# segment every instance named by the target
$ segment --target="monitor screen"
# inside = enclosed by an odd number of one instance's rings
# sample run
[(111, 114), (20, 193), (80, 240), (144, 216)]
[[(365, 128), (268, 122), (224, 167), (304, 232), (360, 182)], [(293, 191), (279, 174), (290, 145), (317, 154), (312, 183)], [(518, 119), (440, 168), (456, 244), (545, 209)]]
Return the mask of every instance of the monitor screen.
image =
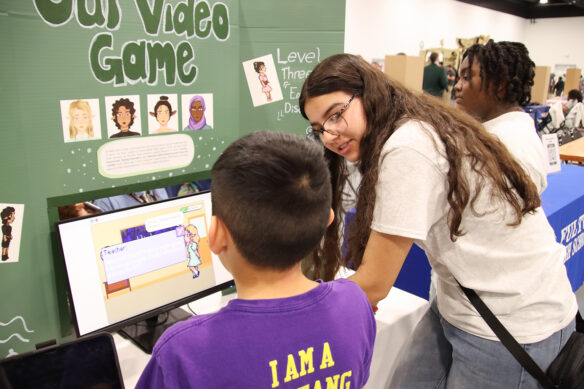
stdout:
[(182, 305), (188, 302), (233, 285), (232, 276), (210, 250), (207, 233), (211, 218), (211, 193), (207, 191), (185, 196), (60, 222), (57, 225), (66, 271), (77, 334), (81, 336), (101, 330), (110, 331)]

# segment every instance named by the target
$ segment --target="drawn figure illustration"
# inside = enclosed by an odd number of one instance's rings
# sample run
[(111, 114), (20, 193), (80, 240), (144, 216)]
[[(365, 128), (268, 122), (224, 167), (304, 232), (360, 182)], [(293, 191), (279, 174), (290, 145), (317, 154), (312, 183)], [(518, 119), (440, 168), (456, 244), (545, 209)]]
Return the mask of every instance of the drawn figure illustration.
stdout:
[(15, 221), (15, 207), (8, 206), (1, 211), (0, 216), (2, 220), (2, 261), (5, 261), (9, 259), (8, 250), (10, 243), (13, 238), (12, 233), (12, 228), (11, 224)]
[(78, 141), (88, 140), (94, 137), (93, 126), (92, 120), (93, 116), (89, 103), (83, 100), (74, 100), (69, 107), (69, 118), (70, 122), (69, 127), (69, 135), (71, 140)]
[(264, 63), (264, 62), (259, 61), (253, 63), (254, 69), (259, 75), (259, 79), (262, 87), (262, 93), (266, 93), (265, 94), (267, 98), (267, 101), (272, 101), (271, 94), (272, 89), (270, 85), (269, 87), (269, 82), (268, 78), (266, 74), (266, 67)]
[(189, 122), (188, 126), (183, 129), (185, 130), (183, 131), (213, 129), (206, 121), (205, 113), (206, 109), (205, 101), (203, 97), (199, 95), (196, 95), (192, 97), (189, 105), (190, 109), (190, 113)]
[(112, 106), (112, 116), (111, 118), (114, 122), (116, 126), (120, 131), (110, 136), (110, 138), (115, 138), (133, 136), (140, 136), (140, 133), (132, 131), (130, 131), (130, 127), (134, 124), (136, 110), (132, 101), (127, 98), (122, 98), (114, 102)]
[(175, 129), (171, 129), (168, 125), (171, 117), (176, 114), (176, 109), (174, 112), (167, 96), (160, 96), (159, 100), (156, 104), (153, 112), (149, 112), (151, 116), (155, 117), (160, 126), (154, 133), (165, 133), (169, 132), (176, 131)]
[(193, 275), (193, 279), (199, 277), (200, 273), (198, 268), (202, 263), (200, 258), (199, 247), (200, 237), (197, 229), (194, 225), (190, 224), (185, 228), (185, 241), (188, 261), (187, 266)]

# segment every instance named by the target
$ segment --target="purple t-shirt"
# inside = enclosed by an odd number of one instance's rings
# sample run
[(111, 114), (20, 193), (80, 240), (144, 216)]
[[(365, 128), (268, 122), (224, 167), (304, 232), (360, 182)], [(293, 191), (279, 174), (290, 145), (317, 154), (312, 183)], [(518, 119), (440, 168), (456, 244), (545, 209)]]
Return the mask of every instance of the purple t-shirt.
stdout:
[(135, 388), (251, 388), (255, 389), (332, 387), (339, 388), (363, 388), (368, 378), (376, 331), (376, 325), (371, 307), (365, 295), (354, 282), (343, 279), (324, 283), (301, 295), (287, 298), (267, 300), (231, 300), (227, 306), (214, 314), (195, 316), (168, 329), (156, 343), (152, 356)]

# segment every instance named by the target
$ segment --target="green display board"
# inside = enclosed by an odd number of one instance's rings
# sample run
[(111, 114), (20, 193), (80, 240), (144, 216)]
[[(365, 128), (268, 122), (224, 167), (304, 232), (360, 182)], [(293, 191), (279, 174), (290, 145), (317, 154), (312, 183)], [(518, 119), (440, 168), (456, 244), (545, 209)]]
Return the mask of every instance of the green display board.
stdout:
[(308, 126), (298, 110), (298, 95), (305, 78), (321, 59), (343, 50), (345, 1), (187, 0), (180, 1), (148, 0), (10, 0), (0, 1), (1, 103), (3, 120), (0, 135), (1, 174), (0, 197), (3, 225), (3, 253), (0, 269), (0, 358), (34, 349), (34, 344), (52, 339), (63, 341), (72, 335), (66, 292), (66, 281), (55, 230), (59, 206), (142, 190), (168, 186), (208, 177), (214, 161), (230, 142), (249, 132), (264, 129), (304, 134)]

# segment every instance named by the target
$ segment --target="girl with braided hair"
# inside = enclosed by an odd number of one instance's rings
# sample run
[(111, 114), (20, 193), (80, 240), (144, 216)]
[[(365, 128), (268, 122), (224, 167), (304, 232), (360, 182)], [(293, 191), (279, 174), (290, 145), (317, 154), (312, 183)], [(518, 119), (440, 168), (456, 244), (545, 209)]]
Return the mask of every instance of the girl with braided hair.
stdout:
[(329, 57), (315, 67), (304, 83), (299, 101), (301, 113), (312, 124), (311, 136), (325, 147), (333, 186), (333, 209), (337, 215), (342, 214), (342, 191), (347, 178), (347, 161), (356, 163), (362, 176), (357, 196), (356, 214), (349, 230), (348, 254), (342, 259), (340, 251), (341, 219), (336, 215), (320, 247), (307, 262), (306, 269), (316, 278), (332, 279), (342, 263), (353, 263), (357, 271), (350, 278), (364, 290), (373, 306), (388, 294), (413, 243), (424, 249), (438, 277), (436, 297), (419, 323), (394, 375), (391, 388), (463, 387), (484, 388), (515, 388), (522, 379), (532, 389), (538, 385), (498, 340), (464, 295), (457, 282), (474, 289), (520, 343), (529, 344), (528, 351), (544, 370), (555, 357), (573, 330), (577, 304), (563, 264), (564, 247), (559, 244), (541, 208), (537, 187), (499, 139), (485, 130), (480, 123), (464, 112), (425, 95), (415, 93), (387, 77), (361, 58), (350, 54), (340, 54)]
[(468, 48), (463, 55), (460, 71), (461, 77), (455, 86), (456, 106), (478, 119), (489, 132), (495, 135), (501, 140), (530, 176), (541, 194), (547, 185), (547, 161), (542, 143), (535, 130), (534, 121), (521, 107), (529, 104), (531, 97), (531, 89), (534, 83), (535, 65), (529, 56), (528, 50), (523, 44), (516, 42), (497, 42), (490, 40), (484, 45), (476, 44)]

